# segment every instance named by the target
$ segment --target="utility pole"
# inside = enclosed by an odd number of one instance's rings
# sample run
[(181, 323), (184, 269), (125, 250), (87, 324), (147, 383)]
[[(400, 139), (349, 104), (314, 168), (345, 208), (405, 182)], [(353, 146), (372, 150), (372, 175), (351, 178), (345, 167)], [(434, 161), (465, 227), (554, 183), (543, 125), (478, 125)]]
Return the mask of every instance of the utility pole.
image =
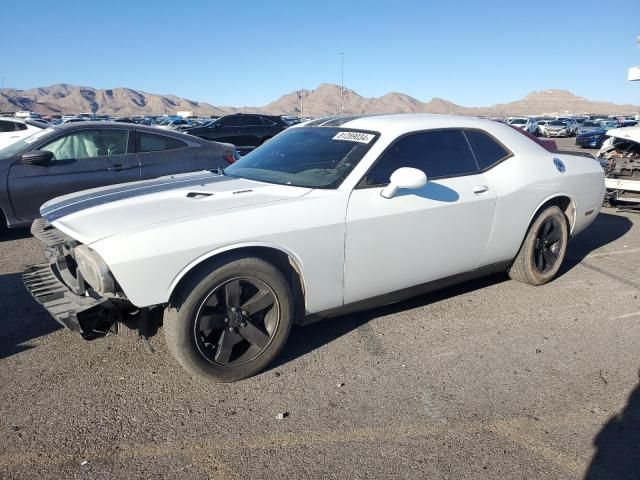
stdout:
[(299, 94), (300, 105), (299, 112), (299, 116), (301, 119), (304, 118), (303, 101), (304, 93), (303, 84), (301, 81), (301, 88)]
[(342, 52), (340, 53), (341, 57), (341, 93), (340, 98), (341, 102), (340, 109), (340, 113), (343, 114), (344, 112), (344, 53)]
[[(5, 76), (1, 77), (1, 89), (4, 90), (5, 86)], [(2, 111), (2, 109), (4, 102), (4, 97), (0, 96), (0, 111)]]

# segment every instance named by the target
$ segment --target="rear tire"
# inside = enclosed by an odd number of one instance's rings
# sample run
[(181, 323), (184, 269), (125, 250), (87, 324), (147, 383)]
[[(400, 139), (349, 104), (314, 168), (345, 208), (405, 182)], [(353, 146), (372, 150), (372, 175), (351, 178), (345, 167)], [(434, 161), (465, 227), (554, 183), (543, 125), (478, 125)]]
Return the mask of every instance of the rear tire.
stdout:
[(565, 257), (568, 239), (568, 223), (565, 215), (558, 206), (550, 206), (538, 214), (529, 229), (521, 247), (509, 271), (509, 276), (513, 279), (531, 285), (542, 285), (552, 280), (558, 272)]
[(294, 304), (292, 292), (285, 278), (279, 270), (271, 264), (259, 258), (250, 256), (236, 256), (215, 263), (183, 284), (165, 311), (163, 328), (168, 347), (180, 365), (193, 375), (214, 382), (231, 382), (255, 375), (268, 366), (280, 352), (288, 337), (293, 321)]

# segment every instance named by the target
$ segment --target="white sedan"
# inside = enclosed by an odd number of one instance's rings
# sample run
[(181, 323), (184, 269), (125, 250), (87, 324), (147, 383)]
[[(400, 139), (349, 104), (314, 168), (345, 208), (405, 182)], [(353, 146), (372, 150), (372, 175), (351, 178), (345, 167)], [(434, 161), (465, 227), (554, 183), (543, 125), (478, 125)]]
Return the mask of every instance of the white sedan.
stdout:
[(0, 150), (20, 140), (40, 131), (46, 127), (45, 123), (40, 123), (36, 121), (22, 119), (10, 117), (0, 117)]
[(549, 152), (517, 130), (498, 122), (457, 116), (417, 114), (322, 118), (287, 129), (222, 172), (202, 172), (91, 190), (54, 199), (41, 207), (42, 219), (35, 221), (31, 231), (45, 243), (50, 262), (30, 267), (24, 275), (25, 285), (58, 321), (90, 339), (115, 331), (119, 322), (137, 326), (144, 339), (162, 322), (168, 346), (181, 365), (194, 375), (217, 381), (234, 381), (264, 370), (284, 346), (292, 325), (399, 300), (474, 277), (505, 271), (515, 280), (541, 286), (555, 277), (564, 259), (569, 237), (583, 231), (598, 215), (605, 191), (603, 169), (592, 157)]
[(534, 135), (539, 133), (538, 125), (535, 119), (530, 117), (512, 117), (507, 123), (513, 126), (521, 129), (530, 133)]

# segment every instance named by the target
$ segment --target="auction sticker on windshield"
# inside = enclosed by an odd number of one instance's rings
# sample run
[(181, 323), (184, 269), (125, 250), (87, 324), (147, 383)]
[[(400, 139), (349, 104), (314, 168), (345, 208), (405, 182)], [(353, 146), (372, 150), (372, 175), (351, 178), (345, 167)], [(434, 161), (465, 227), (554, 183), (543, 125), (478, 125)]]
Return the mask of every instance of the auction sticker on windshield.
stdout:
[(368, 144), (376, 135), (365, 133), (357, 132), (343, 131), (344, 132), (339, 132), (331, 139), (335, 140), (352, 141)]

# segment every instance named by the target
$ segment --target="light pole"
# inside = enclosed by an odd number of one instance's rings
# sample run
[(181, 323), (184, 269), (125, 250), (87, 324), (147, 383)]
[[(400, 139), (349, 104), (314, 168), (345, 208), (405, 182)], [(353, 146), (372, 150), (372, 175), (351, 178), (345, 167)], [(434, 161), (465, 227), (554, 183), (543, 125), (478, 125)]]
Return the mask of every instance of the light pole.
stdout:
[(344, 53), (342, 52), (340, 53), (341, 57), (341, 81), (340, 102), (340, 113), (343, 114), (344, 112)]

